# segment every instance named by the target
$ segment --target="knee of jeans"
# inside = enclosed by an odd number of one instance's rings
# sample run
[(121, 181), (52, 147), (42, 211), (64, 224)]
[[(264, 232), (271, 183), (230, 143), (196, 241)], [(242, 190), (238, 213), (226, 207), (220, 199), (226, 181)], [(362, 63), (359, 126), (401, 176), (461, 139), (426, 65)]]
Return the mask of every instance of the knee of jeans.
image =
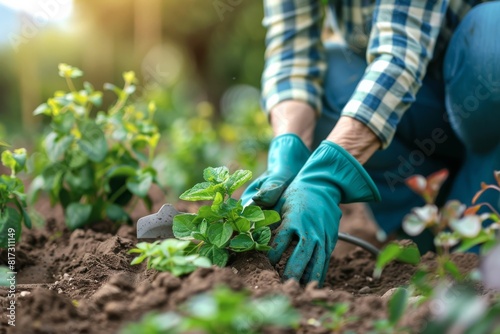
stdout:
[(446, 83), (446, 102), (448, 114), (448, 119), (457, 135), (469, 150), (477, 152), (488, 152), (500, 139), (500, 133), (497, 126), (500, 122), (500, 49), (495, 32), (500, 31), (500, 2), (481, 4), (471, 10), (460, 24), (451, 40), (445, 58), (444, 69), (444, 75)]

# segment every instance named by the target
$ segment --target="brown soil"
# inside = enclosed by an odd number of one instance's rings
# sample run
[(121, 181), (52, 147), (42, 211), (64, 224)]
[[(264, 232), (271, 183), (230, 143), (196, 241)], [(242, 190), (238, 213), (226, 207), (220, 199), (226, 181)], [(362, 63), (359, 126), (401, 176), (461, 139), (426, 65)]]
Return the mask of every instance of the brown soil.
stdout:
[[(277, 293), (287, 294), (301, 314), (301, 326), (297, 333), (329, 333), (325, 328), (316, 327), (314, 319), (319, 319), (326, 311), (319, 303), (351, 302), (350, 315), (358, 319), (345, 327), (360, 334), (370, 330), (375, 320), (386, 317), (387, 295), (396, 287), (406, 284), (415, 270), (413, 266), (396, 263), (389, 265), (380, 280), (371, 279), (375, 261), (366, 251), (340, 244), (332, 259), (324, 289), (318, 289), (314, 283), (302, 287), (294, 281), (281, 282), (278, 272), (272, 267), (264, 255), (257, 253), (240, 256), (225, 268), (200, 269), (182, 278), (175, 277), (168, 273), (159, 273), (146, 269), (144, 265), (129, 266), (133, 257), (126, 252), (136, 244), (135, 229), (129, 226), (114, 227), (106, 224), (97, 225), (90, 229), (69, 232), (60, 220), (50, 220), (43, 229), (24, 230), (22, 240), (17, 247), (17, 267), (18, 275), (16, 327), (7, 326), (6, 312), (2, 312), (0, 333), (116, 333), (127, 323), (140, 319), (142, 315), (151, 310), (161, 311), (172, 310), (191, 296), (211, 289), (215, 286), (223, 284), (235, 290), (248, 289), (255, 296)], [(343, 230), (372, 239), (374, 228), (358, 206), (345, 207), (347, 214), (342, 223)], [(425, 325), (429, 312), (425, 304), (406, 313), (402, 324), (410, 326), (415, 333)], [(477, 258), (473, 255), (461, 255), (457, 259), (460, 269), (466, 272), (477, 266)], [(4, 311), (8, 303), (5, 290), (0, 290), (0, 303)], [(178, 209), (194, 210), (185, 203), (178, 203)], [(433, 254), (424, 256), (424, 263), (433, 263)], [(47, 217), (56, 212), (44, 211)], [(148, 214), (142, 208), (138, 215)], [(162, 204), (156, 202), (155, 211)], [(271, 329), (265, 333), (276, 333)], [(3, 253), (0, 262), (6, 257)]]

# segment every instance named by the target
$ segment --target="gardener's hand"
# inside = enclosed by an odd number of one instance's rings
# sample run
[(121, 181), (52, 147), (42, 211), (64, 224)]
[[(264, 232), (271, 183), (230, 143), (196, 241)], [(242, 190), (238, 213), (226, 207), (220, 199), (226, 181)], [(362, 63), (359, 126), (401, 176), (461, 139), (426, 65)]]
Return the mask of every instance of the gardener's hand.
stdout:
[(244, 204), (253, 199), (256, 204), (260, 206), (269, 208), (274, 207), (285, 189), (292, 181), (307, 160), (310, 155), (310, 151), (296, 134), (289, 134), (278, 135), (271, 143), (268, 156), (268, 168), (266, 172), (249, 185), (241, 198)]
[(380, 200), (380, 196), (374, 183), (361, 165), (354, 157), (341, 147), (329, 141), (325, 140), (310, 157), (304, 166), (284, 193), (279, 202), (277, 208), (282, 213), (282, 221), (272, 245), (273, 249), (267, 254), (273, 264), (277, 263), (293, 240), (298, 242), (286, 265), (284, 279), (293, 278), (302, 282), (319, 281), (320, 286), (324, 282), (330, 259), (338, 238), (338, 231), (341, 214), (339, 203), (344, 203)]

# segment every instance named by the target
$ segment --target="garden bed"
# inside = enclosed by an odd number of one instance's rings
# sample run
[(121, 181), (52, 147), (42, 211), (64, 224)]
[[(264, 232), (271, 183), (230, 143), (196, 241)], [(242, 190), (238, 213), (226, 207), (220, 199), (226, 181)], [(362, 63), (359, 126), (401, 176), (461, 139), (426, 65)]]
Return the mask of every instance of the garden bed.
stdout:
[[(146, 312), (172, 310), (192, 296), (210, 290), (219, 285), (225, 285), (235, 290), (248, 289), (255, 297), (275, 293), (282, 293), (288, 296), (301, 315), (299, 333), (327, 333), (328, 331), (317, 326), (317, 321), (326, 310), (318, 302), (336, 303), (350, 302), (349, 316), (355, 316), (357, 320), (347, 324), (344, 329), (363, 334), (371, 329), (375, 320), (386, 318), (386, 305), (391, 289), (407, 284), (415, 269), (412, 265), (392, 263), (384, 271), (380, 280), (375, 280), (371, 278), (375, 262), (369, 253), (340, 243), (331, 262), (325, 285), (322, 289), (317, 289), (314, 283), (302, 288), (294, 281), (281, 282), (278, 272), (272, 267), (264, 255), (257, 253), (250, 253), (231, 260), (226, 268), (202, 268), (182, 278), (146, 269), (145, 264), (131, 267), (130, 263), (134, 256), (126, 253), (137, 243), (134, 226), (113, 227), (107, 224), (99, 224), (92, 227), (71, 232), (67, 230), (59, 214), (44, 208), (44, 216), (53, 217), (42, 229), (23, 230), (22, 240), (17, 247), (17, 269), (18, 273), (16, 327), (7, 326), (7, 320), (3, 311), (0, 333), (116, 333), (129, 322), (139, 320)], [(356, 233), (371, 226), (358, 206), (349, 206), (342, 223), (343, 229)], [(429, 313), (428, 304), (424, 304), (415, 310), (408, 311), (401, 322), (417, 332), (425, 326)], [(477, 266), (477, 256), (469, 254), (454, 256), (461, 271), (468, 272)], [(426, 254), (421, 262), (430, 266), (435, 262), (433, 254)], [(176, 206), (182, 210), (194, 211), (193, 204), (180, 203)], [(7, 306), (6, 291), (0, 293), (2, 308)], [(136, 211), (137, 217), (147, 213), (143, 208)], [(267, 333), (280, 333), (275, 329), (269, 329)], [(163, 203), (158, 200), (155, 209)]]

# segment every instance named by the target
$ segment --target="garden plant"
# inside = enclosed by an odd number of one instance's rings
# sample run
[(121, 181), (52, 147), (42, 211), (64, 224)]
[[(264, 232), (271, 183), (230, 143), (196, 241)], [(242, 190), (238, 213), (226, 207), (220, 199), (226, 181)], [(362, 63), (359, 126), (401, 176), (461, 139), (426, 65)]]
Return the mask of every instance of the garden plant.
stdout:
[(230, 252), (236, 253), (254, 250), (265, 251), (270, 249), (271, 230), (269, 225), (276, 223), (280, 220), (279, 214), (272, 210), (263, 210), (255, 205), (248, 205), (244, 207), (241, 201), (231, 198), (232, 193), (253, 177), (249, 170), (238, 170), (231, 174), (226, 166), (214, 168), (210, 167), (206, 168), (203, 175), (206, 182), (197, 184), (183, 193), (179, 199), (190, 201), (211, 201), (211, 205), (202, 205), (196, 214), (188, 213), (180, 214), (174, 217), (173, 230), (175, 237), (179, 239), (167, 239), (161, 243), (157, 242), (151, 243), (143, 242), (130, 252), (140, 254), (131, 264), (138, 264), (148, 258), (148, 267), (162, 271), (169, 271), (177, 275), (185, 274), (191, 272), (197, 267), (201, 267), (213, 264), (223, 267), (227, 264)]
[(63, 207), (68, 228), (73, 229), (105, 219), (117, 222), (131, 222), (125, 207), (139, 199), (143, 200), (147, 207), (151, 209), (151, 200), (148, 194), (152, 184), (157, 184), (157, 171), (153, 166), (154, 154), (161, 136), (153, 120), (156, 108), (154, 103), (150, 102), (147, 108), (140, 109), (133, 103), (131, 95), (135, 92), (137, 79), (133, 71), (123, 73), (124, 87), (120, 88), (112, 84), (107, 84), (103, 87), (116, 95), (116, 101), (109, 106), (106, 112), (102, 110), (103, 92), (96, 90), (89, 82), (83, 82), (83, 89), (77, 89), (73, 79), (81, 77), (83, 73), (80, 69), (64, 64), (59, 64), (59, 75), (66, 80), (68, 91), (58, 91), (34, 111), (34, 115), (46, 115), (50, 120), (50, 130), (45, 134), (42, 151), (35, 163), (36, 176), (32, 183), (30, 191), (35, 201), (39, 191), (45, 191), (49, 196), (52, 204), (59, 204)]
[(1, 155), (1, 159), (2, 165), (11, 171), (10, 175), (0, 175), (0, 248), (4, 248), (13, 247), (13, 242), (8, 239), (18, 242), (21, 236), (22, 226), (22, 222), (27, 228), (31, 228), (31, 219), (27, 211), (26, 196), (22, 180), (17, 177), (18, 173), (26, 169), (27, 154), (25, 148), (12, 150), (4, 150)]

